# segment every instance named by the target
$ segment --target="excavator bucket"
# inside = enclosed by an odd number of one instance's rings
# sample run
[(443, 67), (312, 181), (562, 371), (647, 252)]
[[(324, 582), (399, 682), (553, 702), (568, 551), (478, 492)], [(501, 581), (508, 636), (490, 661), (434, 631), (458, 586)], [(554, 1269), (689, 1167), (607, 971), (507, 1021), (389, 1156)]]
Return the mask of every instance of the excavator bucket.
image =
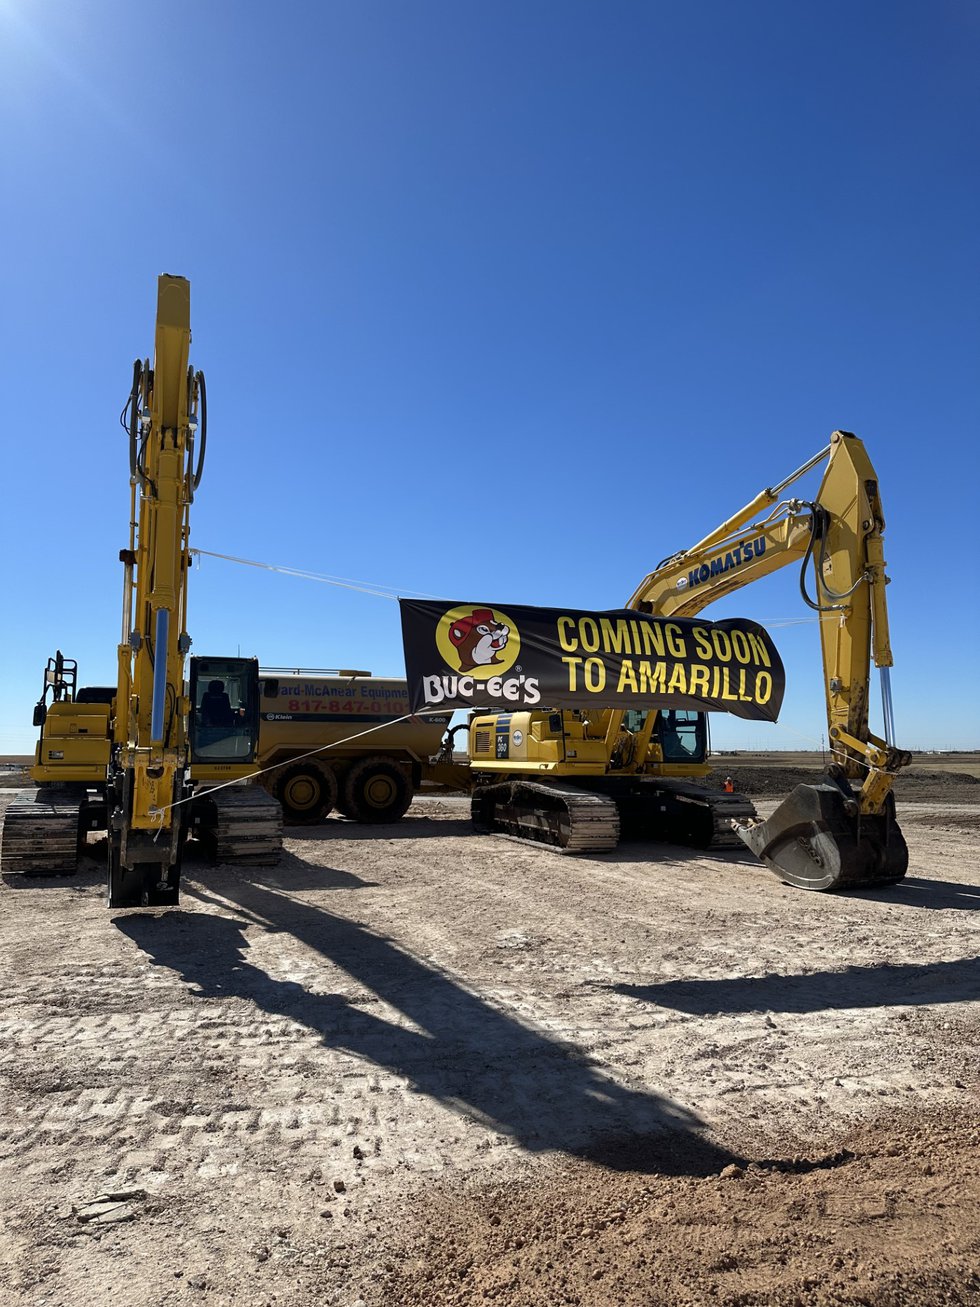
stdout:
[(894, 796), (889, 792), (882, 815), (860, 815), (858, 802), (843, 771), (832, 767), (820, 784), (800, 784), (767, 820), (745, 825), (732, 823), (740, 839), (782, 880), (799, 888), (821, 891), (845, 890), (886, 885), (903, 879), (908, 867), (908, 849), (895, 817)]

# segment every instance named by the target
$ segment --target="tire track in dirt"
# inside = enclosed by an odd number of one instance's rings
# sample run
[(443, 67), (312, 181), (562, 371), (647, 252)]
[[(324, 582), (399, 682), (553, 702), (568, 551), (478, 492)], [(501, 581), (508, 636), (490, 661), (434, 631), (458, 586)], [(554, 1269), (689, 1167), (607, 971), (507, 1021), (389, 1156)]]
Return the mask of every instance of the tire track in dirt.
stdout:
[[(277, 1302), (320, 1303), (346, 1287), (347, 1247), (399, 1221), (435, 1182), (548, 1175), (555, 1157), (576, 1156), (612, 1175), (656, 1165), (663, 1138), (697, 1176), (715, 1173), (760, 1141), (834, 1140), (856, 1120), (902, 1121), (967, 1102), (980, 1081), (977, 1050), (980, 875), (972, 830), (909, 822), (912, 872), (895, 890), (832, 898), (789, 890), (749, 858), (720, 858), (662, 846), (625, 846), (614, 855), (576, 860), (460, 832), (459, 821), (410, 817), (396, 838), (365, 838), (340, 821), (293, 840), (282, 868), (251, 873), (189, 865), (184, 910), (172, 913), (106, 913), (95, 868), (68, 882), (2, 887), (0, 1061), (8, 1110), (0, 1126), (0, 1167), (24, 1285), (45, 1261), (56, 1284), (98, 1267), (84, 1246), (63, 1247), (53, 1213), (79, 1188), (134, 1181), (164, 1204), (153, 1216), (113, 1233), (114, 1246), (143, 1260), (142, 1279), (164, 1301), (173, 1237), (198, 1250), (225, 1248), (277, 1289)], [(222, 1254), (219, 1282), (235, 1301), (256, 1301), (247, 1283)], [(328, 1249), (337, 1266), (314, 1293), (296, 1269), (304, 1256), (324, 1265)], [(268, 1260), (245, 1255), (254, 1242), (237, 1230), (260, 1229)]]

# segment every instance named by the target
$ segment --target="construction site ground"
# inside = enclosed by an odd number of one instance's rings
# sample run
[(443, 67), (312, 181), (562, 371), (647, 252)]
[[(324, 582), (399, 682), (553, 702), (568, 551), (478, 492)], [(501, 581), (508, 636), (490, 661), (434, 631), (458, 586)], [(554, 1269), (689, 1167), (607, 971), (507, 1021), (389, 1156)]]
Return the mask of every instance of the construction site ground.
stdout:
[[(372, 829), (333, 819), (320, 828), (288, 828), (284, 861), (274, 870), (213, 867), (191, 854), (180, 910), (108, 912), (97, 844), (76, 878), (7, 879), (0, 888), (0, 1072), (0, 1302), (35, 1307), (167, 1304), (383, 1307), (494, 1302), (522, 1307), (705, 1304), (955, 1304), (980, 1302), (980, 767), (955, 772), (920, 770), (899, 785), (899, 817), (912, 853), (908, 879), (890, 890), (833, 897), (789, 889), (746, 853), (708, 854), (648, 842), (576, 859), (470, 831), (465, 798), (421, 797), (398, 826)], [(768, 777), (732, 757), (728, 769), (767, 813), (776, 805)]]

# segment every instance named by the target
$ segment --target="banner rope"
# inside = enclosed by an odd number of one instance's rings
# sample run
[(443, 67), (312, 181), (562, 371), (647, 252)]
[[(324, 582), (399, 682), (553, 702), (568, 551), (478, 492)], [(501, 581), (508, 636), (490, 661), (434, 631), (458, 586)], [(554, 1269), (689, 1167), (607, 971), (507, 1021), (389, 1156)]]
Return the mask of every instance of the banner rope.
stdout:
[[(279, 574), (323, 583), (395, 601), (401, 596), (412, 596), (428, 599), (438, 599), (442, 596), (383, 584), (339, 577), (289, 566), (273, 564), (193, 547), (188, 552), (200, 558), (205, 556), (257, 568)], [(835, 613), (811, 617), (755, 619), (762, 626), (781, 627), (839, 619)]]
[(420, 598), (435, 599), (440, 597), (426, 593), (393, 587), (378, 583), (365, 582), (318, 573), (302, 569), (267, 563), (197, 548), (190, 548), (189, 553), (199, 557), (206, 556), (266, 570), (283, 575), (324, 583), (368, 594), (377, 597), (395, 600), (401, 595), (413, 595)]
[(807, 616), (795, 618), (763, 619), (753, 619), (765, 628), (777, 628), (828, 621), (840, 621), (839, 615), (835, 613), (830, 613), (811, 617)]

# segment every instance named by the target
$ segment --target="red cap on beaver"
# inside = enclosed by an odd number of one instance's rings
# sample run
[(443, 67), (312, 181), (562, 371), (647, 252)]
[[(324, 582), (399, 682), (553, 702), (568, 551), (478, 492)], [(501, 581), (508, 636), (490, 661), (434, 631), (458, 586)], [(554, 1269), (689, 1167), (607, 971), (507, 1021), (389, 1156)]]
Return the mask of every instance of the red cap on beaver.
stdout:
[(449, 629), (449, 637), (453, 644), (457, 646), (462, 643), (473, 627), (485, 623), (493, 623), (495, 619), (492, 610), (486, 609), (477, 609), (470, 616), (466, 616), (456, 620)]

